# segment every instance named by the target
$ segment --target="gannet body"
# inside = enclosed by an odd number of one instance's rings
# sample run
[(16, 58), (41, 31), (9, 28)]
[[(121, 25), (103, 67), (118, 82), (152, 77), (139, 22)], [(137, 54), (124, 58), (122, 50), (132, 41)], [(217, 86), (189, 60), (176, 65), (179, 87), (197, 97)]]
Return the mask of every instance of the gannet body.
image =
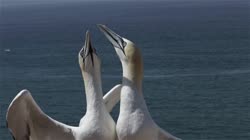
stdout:
[(135, 44), (125, 38), (121, 37), (108, 28), (104, 25), (98, 25), (100, 29), (111, 43), (114, 47), (117, 54), (122, 64), (123, 76), (121, 92), (120, 99), (120, 112), (117, 123), (116, 127), (117, 135), (119, 140), (180, 140), (178, 138), (165, 131), (158, 126), (153, 120), (147, 108), (143, 95), (142, 90), (143, 68), (143, 64), (141, 54), (139, 49), (135, 47)]
[[(85, 45), (83, 49), (79, 52), (79, 62), (82, 73), (84, 80), (86, 97), (87, 101), (87, 110), (85, 116), (81, 119), (78, 127), (70, 126), (57, 121), (51, 118), (42, 111), (33, 98), (28, 90), (22, 90), (13, 100), (9, 106), (6, 117), (7, 125), (12, 135), (14, 140), (116, 140), (115, 123), (107, 110), (111, 111), (115, 104), (119, 101), (119, 97), (121, 85), (117, 85), (112, 89), (103, 97), (101, 81), (100, 65), (100, 61), (96, 54), (94, 48), (91, 46), (89, 34), (87, 31), (86, 36)], [(111, 98), (111, 95), (117, 98)], [(108, 103), (106, 108), (105, 103)]]
[(87, 31), (86, 40), (87, 40), (85, 44), (86, 47), (80, 51), (79, 56), (79, 62), (82, 72), (84, 79), (85, 90), (87, 103), (87, 110), (85, 116), (81, 119), (79, 127), (80, 127), (81, 134), (79, 138), (81, 140), (115, 140), (116, 138), (115, 122), (114, 121), (107, 110), (107, 109), (103, 100), (102, 84), (101, 79), (101, 64), (100, 60), (96, 54), (96, 53), (95, 49), (91, 46), (89, 35)]

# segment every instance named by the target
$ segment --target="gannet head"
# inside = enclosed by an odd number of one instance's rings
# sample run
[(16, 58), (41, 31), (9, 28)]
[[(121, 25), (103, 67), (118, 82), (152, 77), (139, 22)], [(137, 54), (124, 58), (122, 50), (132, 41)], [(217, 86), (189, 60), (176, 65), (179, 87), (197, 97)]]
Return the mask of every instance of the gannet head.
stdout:
[(85, 39), (85, 43), (83, 47), (80, 51), (78, 55), (79, 64), (82, 71), (88, 73), (92, 73), (96, 71), (96, 70), (100, 70), (100, 66), (101, 62), (97, 55), (95, 48), (92, 46), (90, 38), (90, 34), (88, 30), (86, 33)]
[(135, 45), (133, 42), (117, 34), (113, 31), (104, 25), (99, 24), (98, 26), (101, 31), (103, 32), (107, 39), (111, 42), (114, 47), (117, 54), (122, 64), (123, 68), (123, 74), (127, 74), (128, 77), (130, 77), (129, 79), (133, 78), (134, 80), (137, 79), (141, 79), (143, 75), (143, 64), (140, 50)]

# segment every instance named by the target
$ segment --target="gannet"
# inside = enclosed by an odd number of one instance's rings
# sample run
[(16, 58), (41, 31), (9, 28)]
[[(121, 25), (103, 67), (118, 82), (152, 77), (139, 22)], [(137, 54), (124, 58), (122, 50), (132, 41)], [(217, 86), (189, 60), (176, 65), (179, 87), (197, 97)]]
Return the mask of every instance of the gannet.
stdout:
[(127, 39), (120, 36), (108, 28), (104, 25), (97, 25), (106, 37), (113, 45), (122, 65), (123, 75), (121, 92), (120, 99), (120, 111), (116, 127), (117, 135), (119, 140), (181, 140), (160, 128), (153, 120), (147, 108), (143, 95), (142, 87), (143, 71), (143, 62), (140, 50), (136, 47), (134, 43)]
[(82, 72), (82, 74), (84, 78), (84, 82), (86, 95), (87, 105), (87, 110), (85, 116), (81, 119), (80, 124), (80, 131), (85, 132), (81, 134), (81, 138), (79, 139), (101, 140), (115, 140), (116, 138), (115, 122), (114, 121), (107, 110), (107, 109), (103, 100), (102, 84), (101, 79), (101, 62), (97, 55), (95, 50), (92, 46), (90, 39), (89, 33), (87, 31), (86, 37), (87, 43), (85, 44), (86, 48), (80, 51), (79, 56), (79, 62)]
[(84, 48), (82, 48), (78, 55), (79, 61), (80, 66), (84, 80), (86, 97), (87, 103), (87, 110), (78, 127), (66, 125), (53, 119), (44, 113), (37, 104), (28, 90), (22, 90), (13, 100), (9, 106), (6, 117), (7, 126), (15, 140), (116, 140), (115, 124), (108, 111), (111, 111), (114, 105), (119, 101), (119, 97), (121, 85), (118, 85), (113, 88), (103, 97), (102, 88), (100, 68), (101, 68), (99, 59), (94, 48), (91, 45), (89, 32), (86, 32), (86, 38)]

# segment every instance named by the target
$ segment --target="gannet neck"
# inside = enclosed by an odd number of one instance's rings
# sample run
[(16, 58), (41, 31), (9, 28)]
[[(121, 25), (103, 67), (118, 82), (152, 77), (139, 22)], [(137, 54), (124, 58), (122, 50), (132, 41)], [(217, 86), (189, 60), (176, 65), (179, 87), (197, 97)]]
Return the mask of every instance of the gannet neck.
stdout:
[(122, 84), (125, 85), (132, 87), (140, 91), (141, 91), (142, 87), (142, 78), (138, 76), (133, 72), (131, 72), (131, 70), (124, 68), (123, 69), (123, 77)]
[(139, 109), (140, 110), (144, 110), (146, 113), (147, 115), (147, 109), (146, 104), (144, 100), (142, 88), (143, 72), (143, 68), (142, 61), (139, 63), (127, 63), (122, 62), (123, 74), (122, 85), (120, 103), (120, 114), (127, 115), (125, 114), (133, 112)]
[(136, 92), (141, 93), (142, 93), (142, 88), (143, 72), (143, 62), (140, 55), (138, 55), (137, 58), (132, 61), (127, 61), (129, 62), (123, 61), (121, 61), (122, 65), (123, 73), (123, 85), (128, 85), (137, 89), (138, 91)]
[(99, 109), (104, 107), (103, 98), (102, 86), (100, 70), (94, 70), (90, 73), (82, 71), (82, 74), (84, 78), (84, 84), (86, 97), (87, 107), (87, 112), (95, 111), (100, 110), (102, 109)]

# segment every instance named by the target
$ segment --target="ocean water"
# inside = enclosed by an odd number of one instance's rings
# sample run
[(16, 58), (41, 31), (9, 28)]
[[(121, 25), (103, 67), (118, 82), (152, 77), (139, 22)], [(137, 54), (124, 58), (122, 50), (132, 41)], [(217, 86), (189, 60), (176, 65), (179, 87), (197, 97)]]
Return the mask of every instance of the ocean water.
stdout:
[[(99, 23), (105, 24), (121, 35), (135, 42), (142, 51), (144, 60), (144, 94), (150, 113), (157, 124), (169, 132), (185, 140), (245, 140), (250, 139), (250, 19), (249, 2), (245, 0), (233, 1), (226, 0), (224, 1), (202, 1), (134, 2), (83, 2), (51, 3), (28, 3), (18, 4), (5, 2), (1, 3), (0, 30), (0, 140), (7, 140), (12, 139), (5, 125), (5, 118), (7, 107), (18, 92), (25, 88), (30, 90), (34, 98), (45, 113), (57, 120), (70, 125), (78, 125), (79, 121), (84, 114), (86, 108), (83, 83), (77, 58), (78, 52), (83, 44), (85, 31), (89, 29), (91, 33), (93, 44), (102, 61), (102, 71), (103, 89), (105, 93), (115, 85), (121, 82), (121, 66), (113, 48), (95, 25)], [(112, 112), (113, 117), (117, 120), (119, 105)]]

